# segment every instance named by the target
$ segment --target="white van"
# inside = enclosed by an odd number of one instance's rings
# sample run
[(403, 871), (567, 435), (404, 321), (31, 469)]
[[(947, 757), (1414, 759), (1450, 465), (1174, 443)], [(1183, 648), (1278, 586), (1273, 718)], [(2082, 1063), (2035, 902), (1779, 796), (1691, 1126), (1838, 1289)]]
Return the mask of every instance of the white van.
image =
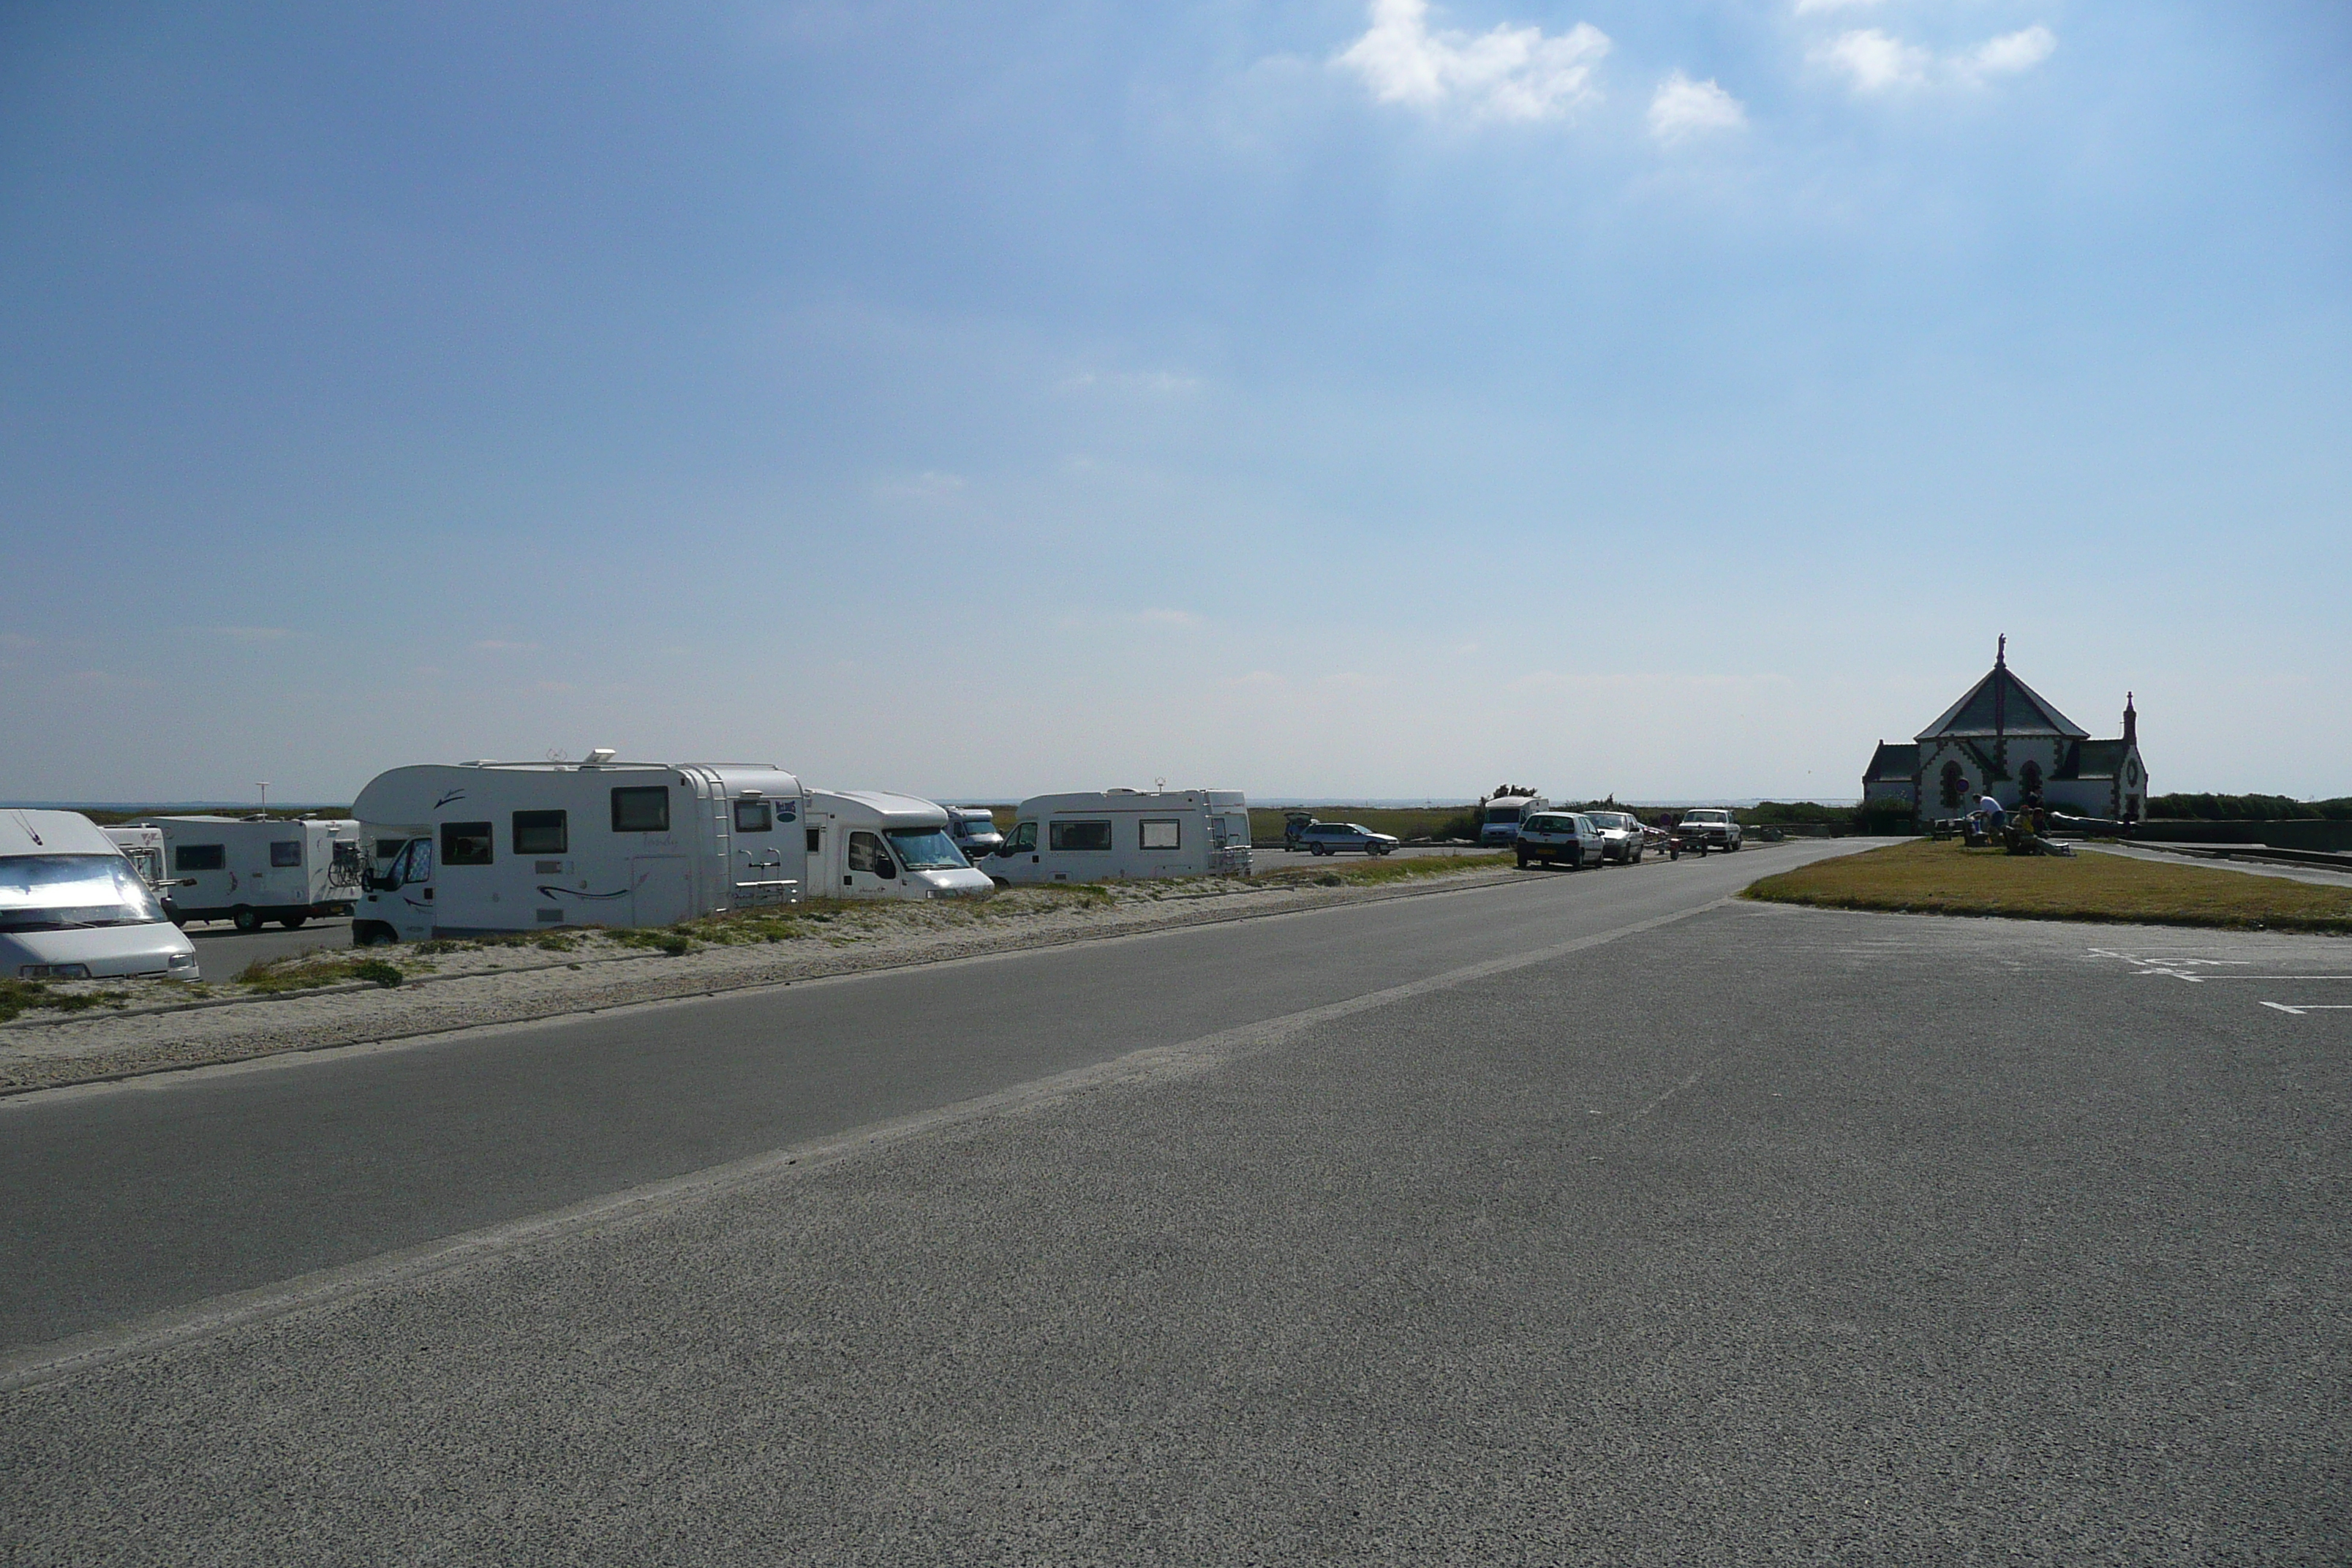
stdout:
[(1202, 790), (1150, 793), (1118, 788), (1102, 792), (1044, 795), (1023, 801), (1014, 826), (1005, 843), (981, 863), (981, 869), (1000, 885), (1218, 875), (1247, 877), (1252, 869), (1248, 813), (1244, 792)]
[(151, 825), (103, 826), (101, 832), (125, 857), (159, 898), (165, 898), (168, 875), (162, 829)]
[(990, 878), (973, 869), (949, 833), (950, 815), (945, 807), (920, 798), (882, 792), (812, 790), (809, 795), (805, 835), (809, 882), (813, 896), (918, 899), (988, 895), (996, 889)]
[(167, 859), (165, 909), (174, 922), (230, 919), (240, 931), (252, 931), (272, 920), (291, 931), (313, 917), (346, 913), (361, 891), (360, 825), (351, 819), (191, 816), (163, 816), (132, 826), (157, 830)]
[(150, 886), (105, 833), (79, 813), (50, 810), (0, 809), (0, 975), (23, 979), (71, 979), (152, 974), (193, 981), (200, 973), (193, 944), (168, 920)]
[(362, 789), (353, 807), (370, 852), (364, 889), (354, 912), (354, 944), (585, 925), (651, 928), (735, 909), (797, 901), (806, 890), (803, 820), (808, 794), (796, 777), (772, 765), (629, 763), (600, 749), (580, 763), (478, 763), (404, 766), (382, 773)]
[(949, 833), (969, 861), (974, 864), (1003, 844), (1003, 837), (995, 825), (992, 811), (989, 807), (945, 805)]
[(1499, 793), (1483, 802), (1480, 810), (1479, 844), (1484, 845), (1511, 845), (1517, 841), (1521, 825), (1527, 816), (1549, 809), (1551, 804), (1547, 797), (1532, 793)]

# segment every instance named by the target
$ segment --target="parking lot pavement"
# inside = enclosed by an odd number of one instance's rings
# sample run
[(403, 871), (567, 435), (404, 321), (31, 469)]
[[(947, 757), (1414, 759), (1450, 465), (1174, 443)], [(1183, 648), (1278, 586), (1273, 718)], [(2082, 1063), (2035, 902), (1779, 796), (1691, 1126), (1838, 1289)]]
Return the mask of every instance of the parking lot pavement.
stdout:
[[(2344, 1562), (2352, 1552), (2346, 1103), (2352, 1099), (2352, 1013), (2292, 1008), (2352, 984), (2341, 942), (1728, 905), (1379, 987), (987, 1110), (846, 1139), (723, 1184), (655, 1194), (595, 1223), (485, 1242), (477, 1255), (11, 1394), (0, 1426), (0, 1523), (18, 1560), (1037, 1562)], [(1611, 886), (1564, 876), (1529, 884), (1515, 933)], [(526, 1074), (552, 1100), (577, 1093), (551, 1063)], [(1117, 996), (1062, 991), (1060, 1007), (1118, 1007)]]
[(190, 922), (183, 928), (195, 948), (202, 977), (209, 983), (231, 979), (255, 961), (280, 958), (320, 949), (349, 947), (351, 921), (348, 917), (322, 917), (310, 920), (300, 929), (289, 931), (273, 925), (253, 933), (239, 933), (228, 921)]

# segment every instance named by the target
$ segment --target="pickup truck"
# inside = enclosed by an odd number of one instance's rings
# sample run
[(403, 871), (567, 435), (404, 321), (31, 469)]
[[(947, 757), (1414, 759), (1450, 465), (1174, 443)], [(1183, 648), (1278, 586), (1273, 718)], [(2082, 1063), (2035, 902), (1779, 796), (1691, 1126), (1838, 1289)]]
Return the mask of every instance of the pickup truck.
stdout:
[(1738, 850), (1742, 842), (1742, 829), (1730, 810), (1721, 808), (1694, 808), (1684, 813), (1675, 833), (1686, 844), (1703, 838), (1708, 847), (1727, 852)]

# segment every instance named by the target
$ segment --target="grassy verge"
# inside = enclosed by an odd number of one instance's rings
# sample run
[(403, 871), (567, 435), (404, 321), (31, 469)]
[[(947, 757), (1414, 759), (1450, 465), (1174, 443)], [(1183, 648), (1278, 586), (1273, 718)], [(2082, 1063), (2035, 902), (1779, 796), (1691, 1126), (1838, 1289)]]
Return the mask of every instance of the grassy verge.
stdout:
[(1745, 891), (1746, 898), (1822, 907), (1919, 913), (2352, 933), (2352, 889), (2208, 868), (2158, 864), (2092, 852), (2069, 858), (2011, 856), (1996, 849), (1969, 849), (1955, 842), (1917, 841), (1827, 860), (1761, 879)]
[(289, 960), (256, 961), (237, 975), (236, 983), (248, 994), (277, 994), (357, 981), (366, 981), (386, 988), (399, 985), (406, 976), (399, 966), (376, 957), (317, 957), (307, 954)]
[(119, 1008), (126, 1005), (127, 995), (122, 992), (60, 993), (39, 982), (0, 977), (0, 1022), (13, 1020), (27, 1010), (45, 1009), (65, 1012), (82, 1011), (100, 1007)]
[(1421, 856), (1403, 858), (1367, 858), (1360, 861), (1340, 861), (1336, 856), (1328, 865), (1281, 868), (1258, 874), (1252, 880), (1271, 885), (1362, 886), (1385, 884), (1466, 870), (1495, 868), (1514, 864), (1514, 857), (1507, 852), (1488, 855)]

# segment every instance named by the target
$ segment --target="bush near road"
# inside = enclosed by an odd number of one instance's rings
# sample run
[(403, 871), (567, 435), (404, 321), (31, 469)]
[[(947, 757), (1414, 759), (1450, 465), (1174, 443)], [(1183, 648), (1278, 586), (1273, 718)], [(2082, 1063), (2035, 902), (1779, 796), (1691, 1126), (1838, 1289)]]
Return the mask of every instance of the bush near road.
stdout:
[(2012, 856), (2000, 849), (1971, 849), (1955, 841), (1921, 840), (1833, 858), (1760, 879), (1745, 891), (1745, 898), (1822, 907), (1898, 912), (2352, 933), (2352, 889), (2202, 868), (2164, 865), (2093, 851), (2071, 858)]

